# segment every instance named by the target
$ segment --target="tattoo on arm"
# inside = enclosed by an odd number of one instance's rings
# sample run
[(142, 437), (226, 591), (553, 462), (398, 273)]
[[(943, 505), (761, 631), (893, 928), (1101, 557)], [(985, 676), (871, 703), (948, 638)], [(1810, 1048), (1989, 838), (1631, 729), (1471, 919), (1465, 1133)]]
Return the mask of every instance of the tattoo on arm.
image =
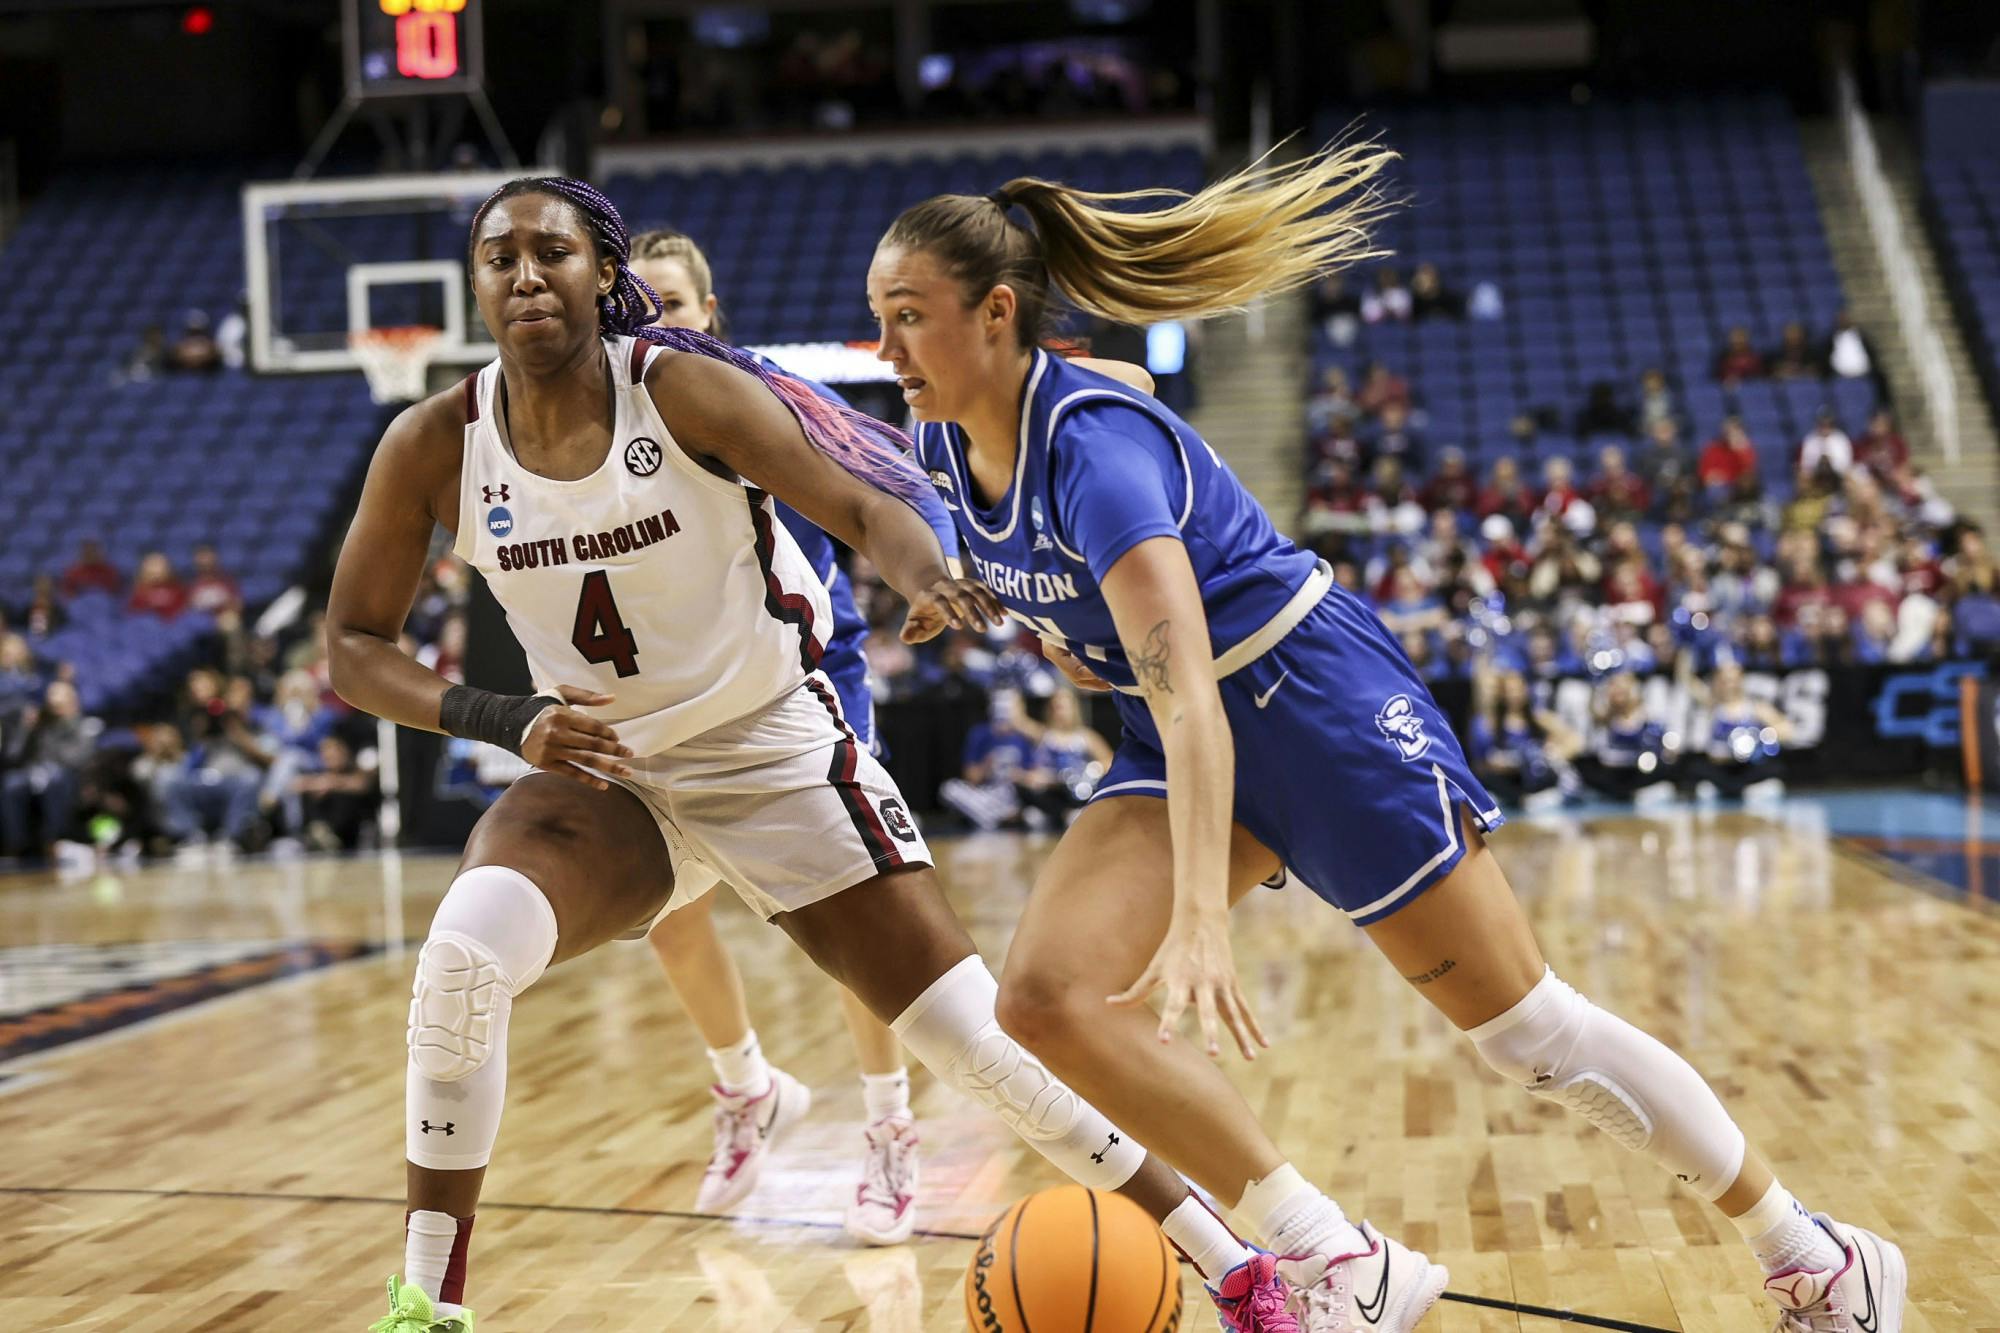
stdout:
[(1421, 986), (1442, 978), (1446, 974), (1454, 969), (1456, 965), (1454, 960), (1446, 958), (1437, 966), (1423, 973), (1412, 975), (1407, 975), (1405, 979), (1415, 985)]
[(1147, 693), (1172, 693), (1168, 663), (1169, 621), (1163, 619), (1154, 625), (1136, 652), (1131, 655), (1131, 663), (1140, 688)]

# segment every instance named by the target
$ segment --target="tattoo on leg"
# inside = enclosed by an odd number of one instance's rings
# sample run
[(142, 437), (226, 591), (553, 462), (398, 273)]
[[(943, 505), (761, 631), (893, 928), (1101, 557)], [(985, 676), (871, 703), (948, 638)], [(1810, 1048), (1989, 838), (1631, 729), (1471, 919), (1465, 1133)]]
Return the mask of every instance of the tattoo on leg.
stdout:
[(1169, 621), (1161, 619), (1149, 632), (1137, 652), (1132, 654), (1131, 663), (1140, 688), (1147, 693), (1172, 693), (1168, 664)]
[(1417, 986), (1421, 986), (1439, 979), (1456, 967), (1455, 961), (1447, 957), (1437, 966), (1423, 973), (1406, 976), (1406, 980)]

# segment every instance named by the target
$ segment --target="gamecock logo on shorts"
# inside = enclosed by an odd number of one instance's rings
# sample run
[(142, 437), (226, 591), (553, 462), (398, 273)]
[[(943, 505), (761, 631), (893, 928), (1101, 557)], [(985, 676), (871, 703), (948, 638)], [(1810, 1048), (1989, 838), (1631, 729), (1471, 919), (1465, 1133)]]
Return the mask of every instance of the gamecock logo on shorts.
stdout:
[(646, 437), (637, 437), (628, 444), (624, 452), (624, 461), (629, 471), (638, 476), (650, 476), (659, 469), (663, 460), (663, 451), (658, 443)]
[(885, 824), (892, 835), (903, 842), (915, 842), (917, 834), (909, 817), (901, 802), (894, 798), (883, 798), (878, 807)]
[(1406, 762), (1413, 761), (1423, 756), (1431, 746), (1433, 740), (1424, 732), (1425, 721), (1415, 713), (1408, 695), (1398, 694), (1388, 699), (1377, 713), (1375, 721), (1382, 734), (1395, 745), (1401, 759)]

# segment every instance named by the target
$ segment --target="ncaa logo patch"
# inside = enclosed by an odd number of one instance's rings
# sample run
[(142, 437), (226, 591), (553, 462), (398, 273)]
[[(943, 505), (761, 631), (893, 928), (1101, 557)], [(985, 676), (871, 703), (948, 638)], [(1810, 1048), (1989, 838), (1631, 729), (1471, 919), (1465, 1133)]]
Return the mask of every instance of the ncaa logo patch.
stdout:
[(1376, 715), (1376, 724), (1384, 737), (1393, 743), (1404, 762), (1414, 761), (1428, 752), (1433, 739), (1425, 733), (1423, 718), (1417, 715), (1409, 697), (1404, 694), (1397, 694), (1386, 701)]
[(639, 437), (632, 440), (626, 447), (623, 455), (625, 464), (630, 472), (639, 477), (649, 476), (656, 472), (662, 464), (664, 455), (660, 444), (646, 437)]
[(917, 835), (909, 817), (901, 803), (896, 798), (883, 798), (879, 803), (878, 809), (889, 832), (898, 839), (905, 842), (914, 842)]
[(486, 521), (489, 533), (496, 538), (506, 538), (513, 532), (514, 520), (509, 510), (503, 506), (497, 506), (489, 510)]

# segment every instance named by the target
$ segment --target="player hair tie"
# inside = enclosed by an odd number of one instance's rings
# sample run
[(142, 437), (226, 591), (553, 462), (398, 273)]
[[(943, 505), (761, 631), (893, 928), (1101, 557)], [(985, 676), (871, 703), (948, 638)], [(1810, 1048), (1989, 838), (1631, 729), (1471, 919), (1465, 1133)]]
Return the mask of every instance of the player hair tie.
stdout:
[(990, 193), (985, 197), (1004, 213), (1013, 206), (1014, 201), (1004, 188)]

